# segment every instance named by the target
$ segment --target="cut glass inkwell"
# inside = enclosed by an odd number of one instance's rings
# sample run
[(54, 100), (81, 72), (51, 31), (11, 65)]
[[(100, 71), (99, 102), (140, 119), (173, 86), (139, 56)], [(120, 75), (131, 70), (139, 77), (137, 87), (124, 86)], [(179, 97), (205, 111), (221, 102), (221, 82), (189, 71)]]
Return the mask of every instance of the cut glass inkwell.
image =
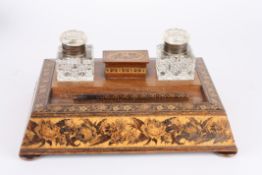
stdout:
[(171, 28), (166, 31), (164, 35), (164, 43), (157, 46), (157, 55), (156, 64), (157, 72), (157, 76), (159, 80), (193, 80), (195, 76), (195, 59), (191, 51), (188, 43), (189, 39), (187, 32), (181, 29), (175, 28)]
[(66, 31), (61, 35), (60, 42), (61, 40), (61, 45), (59, 49), (58, 57), (56, 61), (57, 80), (60, 81), (93, 81), (94, 77), (94, 62), (92, 54), (92, 45), (86, 45), (86, 37), (84, 33), (80, 31), (74, 30), (68, 30), (70, 31)]

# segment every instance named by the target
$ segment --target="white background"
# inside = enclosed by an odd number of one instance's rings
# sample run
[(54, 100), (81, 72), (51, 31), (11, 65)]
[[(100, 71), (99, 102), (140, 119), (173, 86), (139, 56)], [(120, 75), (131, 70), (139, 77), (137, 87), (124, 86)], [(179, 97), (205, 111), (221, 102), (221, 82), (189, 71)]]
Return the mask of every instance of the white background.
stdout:
[[(59, 1), (51, 0), (18, 0), (0, 0), (0, 118), (0, 174), (71, 174), (144, 174), (256, 174), (262, 174), (261, 164), (262, 160), (262, 118), (261, 114), (262, 84), (262, 59), (261, 55), (262, 51), (261, 43), (262, 35), (262, 5), (260, 0), (219, 0), (215, 1), (179, 0), (104, 0), (83, 1), (77, 0), (63, 0)], [(205, 61), (228, 114), (239, 151), (235, 157), (226, 158), (211, 154), (202, 153), (141, 155), (112, 155), (56, 156), (42, 157), (33, 161), (22, 161), (18, 156), (19, 149), (28, 119), (34, 87), (44, 58), (52, 58), (56, 56), (60, 33), (68, 29), (79, 29), (85, 31), (88, 37), (88, 42), (95, 46), (95, 57), (101, 57), (102, 50), (109, 49), (148, 49), (151, 57), (155, 57), (155, 46), (161, 42), (163, 31), (171, 27), (180, 27), (186, 29), (191, 35), (190, 43), (196, 56), (202, 56)]]

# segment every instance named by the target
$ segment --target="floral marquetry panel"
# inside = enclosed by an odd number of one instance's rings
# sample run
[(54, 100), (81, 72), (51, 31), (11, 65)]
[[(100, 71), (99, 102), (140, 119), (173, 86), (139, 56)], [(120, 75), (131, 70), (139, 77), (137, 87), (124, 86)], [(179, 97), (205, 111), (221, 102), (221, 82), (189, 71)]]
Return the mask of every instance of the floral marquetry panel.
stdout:
[(152, 116), (130, 117), (112, 116), (110, 117), (82, 117), (60, 118), (33, 118), (31, 119), (27, 128), (25, 137), (22, 145), (22, 149), (32, 149), (36, 148), (47, 149), (56, 149), (71, 148), (91, 150), (94, 148), (108, 149), (113, 148), (120, 148), (123, 150), (136, 147), (141, 148), (153, 147), (154, 148), (169, 147), (169, 148), (197, 146), (201, 147), (216, 146), (233, 146), (234, 142), (228, 121), (225, 116), (191, 116), (157, 117)]

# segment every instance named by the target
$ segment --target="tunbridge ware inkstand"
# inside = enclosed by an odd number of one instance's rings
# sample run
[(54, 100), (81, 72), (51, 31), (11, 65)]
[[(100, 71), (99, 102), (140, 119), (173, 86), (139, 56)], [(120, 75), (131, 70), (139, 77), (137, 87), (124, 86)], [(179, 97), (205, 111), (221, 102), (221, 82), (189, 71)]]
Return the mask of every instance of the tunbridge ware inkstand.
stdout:
[(187, 152), (213, 152), (225, 154), (235, 154), (237, 150), (226, 114), (221, 102), (202, 59), (194, 57), (190, 50), (188, 34), (184, 30), (175, 28), (165, 31), (163, 44), (157, 45), (157, 58), (149, 59), (147, 50), (108, 50), (103, 52), (103, 59), (94, 59), (92, 55), (92, 46), (86, 43), (86, 37), (83, 32), (74, 30), (64, 32), (61, 37), (61, 45), (56, 59), (45, 59), (43, 65), (34, 99), (34, 103), (29, 121), (21, 147), (20, 156), (28, 159), (42, 155), (75, 154), (127, 153)]

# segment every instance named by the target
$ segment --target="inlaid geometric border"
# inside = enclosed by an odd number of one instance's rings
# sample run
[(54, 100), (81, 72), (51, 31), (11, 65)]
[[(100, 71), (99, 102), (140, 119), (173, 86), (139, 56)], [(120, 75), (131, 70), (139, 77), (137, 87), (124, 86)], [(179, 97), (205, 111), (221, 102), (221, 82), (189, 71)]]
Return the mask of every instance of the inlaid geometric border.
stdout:
[(204, 93), (207, 98), (207, 102), (197, 104), (185, 103), (158, 103), (100, 103), (80, 104), (50, 104), (48, 103), (51, 91), (52, 77), (55, 67), (55, 60), (45, 60), (40, 78), (37, 92), (35, 96), (35, 104), (33, 110), (33, 116), (38, 117), (44, 113), (51, 117), (54, 116), (58, 116), (61, 114), (67, 114), (69, 115), (75, 112), (85, 115), (106, 115), (110, 114), (115, 115), (121, 115), (144, 114), (153, 114), (157, 115), (164, 114), (189, 114), (194, 113), (213, 114), (224, 113), (224, 110), (218, 95), (203, 61), (201, 58), (197, 58), (196, 65), (196, 71), (199, 75), (201, 84), (203, 88)]

